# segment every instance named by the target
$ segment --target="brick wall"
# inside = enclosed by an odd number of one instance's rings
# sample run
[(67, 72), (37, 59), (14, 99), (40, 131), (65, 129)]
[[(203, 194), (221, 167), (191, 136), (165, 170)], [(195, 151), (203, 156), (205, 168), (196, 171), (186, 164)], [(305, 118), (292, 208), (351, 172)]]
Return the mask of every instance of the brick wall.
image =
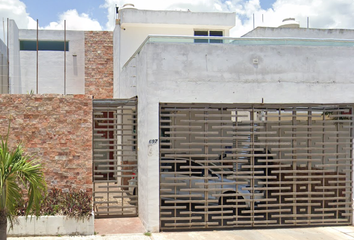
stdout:
[(105, 31), (86, 31), (85, 34), (85, 94), (93, 95), (95, 99), (113, 99), (113, 32)]
[(86, 190), (88, 192), (92, 192), (92, 97), (87, 95), (65, 95), (67, 96), (53, 94), (37, 95), (11, 95), (5, 94), (0, 96), (0, 135), (4, 136), (7, 130), (9, 117), (11, 116), (10, 143), (12, 147), (17, 142), (22, 142), (26, 153), (35, 154), (41, 161), (45, 168), (45, 175), (49, 190), (54, 187), (66, 190), (70, 188)]

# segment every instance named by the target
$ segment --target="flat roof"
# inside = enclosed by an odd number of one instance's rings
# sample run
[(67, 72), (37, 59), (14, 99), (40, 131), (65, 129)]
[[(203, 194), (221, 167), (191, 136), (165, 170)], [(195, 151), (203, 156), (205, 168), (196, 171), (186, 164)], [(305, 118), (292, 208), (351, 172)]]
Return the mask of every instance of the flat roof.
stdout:
[(119, 22), (122, 27), (130, 25), (145, 25), (149, 24), (159, 26), (157, 25), (162, 25), (166, 27), (166, 25), (177, 27), (179, 26), (183, 27), (187, 26), (200, 27), (217, 27), (223, 29), (230, 29), (235, 26), (236, 16), (235, 12), (202, 12), (180, 11), (158, 10), (143, 10), (132, 8), (126, 8), (119, 10)]
[(316, 39), (314, 38), (329, 39), (354, 39), (354, 29), (328, 29), (306, 28), (287, 28), (265, 27), (258, 27), (242, 36), (243, 37), (253, 37), (264, 38), (262, 37), (273, 38), (285, 37), (294, 38), (311, 38)]

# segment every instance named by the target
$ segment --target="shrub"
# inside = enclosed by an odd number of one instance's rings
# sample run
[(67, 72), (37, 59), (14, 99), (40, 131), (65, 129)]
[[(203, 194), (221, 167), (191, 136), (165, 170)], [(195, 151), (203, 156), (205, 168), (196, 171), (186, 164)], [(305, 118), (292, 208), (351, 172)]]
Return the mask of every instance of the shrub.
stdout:
[[(92, 213), (92, 199), (91, 194), (81, 191), (77, 191), (71, 190), (68, 192), (64, 192), (60, 189), (52, 188), (45, 197), (41, 204), (40, 215), (45, 216), (63, 215), (71, 218), (80, 219), (89, 218)], [(17, 213), (18, 216), (24, 216), (25, 210), (26, 212), (27, 201), (23, 201), (18, 204)]]

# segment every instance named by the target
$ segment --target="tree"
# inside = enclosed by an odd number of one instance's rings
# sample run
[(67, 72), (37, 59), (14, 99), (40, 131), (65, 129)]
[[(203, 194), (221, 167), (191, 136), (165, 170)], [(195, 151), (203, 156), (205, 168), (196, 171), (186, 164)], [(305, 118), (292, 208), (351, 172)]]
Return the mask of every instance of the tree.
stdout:
[(41, 201), (46, 192), (46, 184), (41, 164), (40, 164), (38, 159), (33, 158), (33, 156), (26, 155), (23, 150), (22, 145), (18, 144), (11, 150), (8, 145), (8, 141), (10, 129), (10, 122), (9, 125), (6, 137), (0, 136), (0, 239), (7, 239), (7, 219), (10, 223), (10, 228), (13, 228), (13, 222), (16, 216), (16, 206), (24, 197), (28, 197), (28, 203), (25, 214), (27, 215), (32, 214), (39, 215)]

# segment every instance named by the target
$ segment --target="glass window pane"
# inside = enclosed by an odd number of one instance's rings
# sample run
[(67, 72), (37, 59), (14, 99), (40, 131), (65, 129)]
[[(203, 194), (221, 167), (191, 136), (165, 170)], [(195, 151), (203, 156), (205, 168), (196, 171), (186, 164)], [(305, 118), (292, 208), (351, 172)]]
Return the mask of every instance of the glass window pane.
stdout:
[(194, 35), (197, 36), (208, 36), (208, 31), (194, 31)]
[[(208, 36), (208, 31), (204, 30), (202, 31), (194, 31), (194, 36)], [(194, 42), (197, 43), (208, 43), (208, 39), (194, 39)]]
[(223, 31), (210, 31), (210, 36), (223, 36)]
[[(38, 41), (38, 50), (41, 51), (64, 51), (64, 41)], [(20, 40), (20, 50), (25, 51), (36, 51), (37, 49), (37, 41), (35, 40)], [(66, 51), (69, 51), (69, 43), (70, 42), (66, 41)]]
[[(214, 36), (221, 37), (223, 36), (223, 32), (221, 31), (210, 31), (210, 36)], [(221, 43), (224, 41), (222, 40), (214, 39), (210, 39), (210, 43)]]

